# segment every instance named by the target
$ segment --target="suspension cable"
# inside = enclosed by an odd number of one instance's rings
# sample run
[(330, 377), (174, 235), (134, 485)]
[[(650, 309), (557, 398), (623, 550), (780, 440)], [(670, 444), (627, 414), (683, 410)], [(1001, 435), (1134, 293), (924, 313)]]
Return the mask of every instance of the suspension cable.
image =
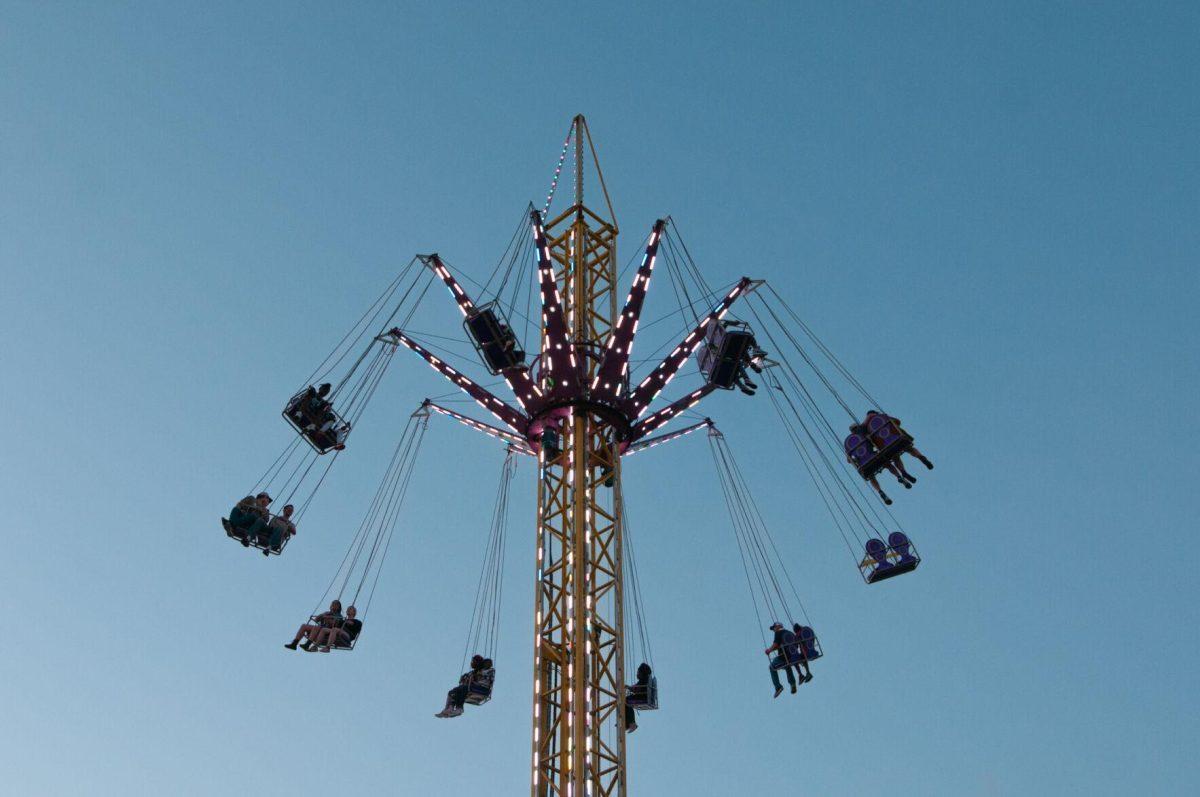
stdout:
[(510, 487), (516, 468), (515, 451), (510, 445), (501, 470), (501, 475), (492, 512), (491, 524), (473, 604), (468, 634), (463, 653), (462, 666), (465, 667), (472, 649), (490, 658), (495, 653), (498, 642), (499, 613), (502, 604), (503, 572)]

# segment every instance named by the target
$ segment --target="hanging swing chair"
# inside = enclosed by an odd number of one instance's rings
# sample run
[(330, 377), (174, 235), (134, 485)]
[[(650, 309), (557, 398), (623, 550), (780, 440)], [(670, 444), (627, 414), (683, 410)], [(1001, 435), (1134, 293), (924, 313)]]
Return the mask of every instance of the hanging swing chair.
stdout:
[(331, 450), (342, 450), (352, 426), (334, 409), (332, 394), (329, 399), (323, 398), (332, 386), (328, 382), (319, 387), (309, 386), (293, 395), (281, 414), (301, 437), (321, 455)]
[(906, 534), (900, 531), (889, 533), (886, 543), (878, 538), (869, 539), (865, 545), (865, 555), (858, 566), (866, 583), (871, 584), (911, 572), (917, 568), (921, 560), (914, 546)]
[(743, 322), (731, 320), (710, 324), (704, 342), (697, 355), (700, 371), (709, 384), (721, 389), (732, 390), (738, 383), (740, 378), (744, 379), (746, 367), (752, 367), (752, 362), (757, 355), (758, 347), (753, 331)]
[[(297, 528), (308, 507), (323, 484), (337, 458), (336, 454), (325, 461), (325, 468), (315, 468), (319, 455), (301, 444), (299, 438), (294, 438), (251, 488), (246, 497), (231, 509), (227, 517), (221, 517), (221, 523), (227, 537), (245, 546), (259, 551), (265, 556), (280, 555), (297, 532)], [(277, 513), (267, 510), (272, 495), (284, 496), (277, 504), (283, 508)], [(259, 497), (266, 497), (266, 505), (256, 503)], [(288, 514), (288, 506), (296, 510)], [(249, 501), (253, 506), (244, 506)]]
[[(353, 651), (359, 640), (400, 515), (428, 424), (429, 410), (423, 405), (410, 416), (375, 495), (341, 563), (310, 616), (309, 625), (333, 630), (326, 637), (321, 651)], [(347, 602), (347, 615), (365, 595), (365, 604), (356, 618), (342, 617), (339, 612), (333, 611), (322, 613), (317, 610), (331, 594), (338, 607)], [(307, 646), (305, 650), (312, 650), (316, 646)]]
[(494, 375), (499, 375), (508, 369), (522, 367), (525, 363), (525, 354), (510, 325), (503, 315), (498, 301), (492, 301), (478, 308), (464, 319), (464, 327), (469, 338), (487, 369)]
[[(625, 686), (625, 705), (637, 712), (659, 710), (659, 691), (649, 633), (647, 627), (638, 567), (634, 549), (632, 532), (623, 498), (620, 507), (621, 526), (623, 537), (622, 548), (625, 578), (626, 627), (634, 630), (626, 639), (624, 667), (626, 673), (636, 672), (636, 682)], [(635, 660), (641, 662), (635, 670), (632, 665)]]
[[(266, 556), (282, 554), (292, 536), (294, 536), (294, 523), (280, 515), (267, 513), (269, 520), (261, 530), (254, 532), (249, 531), (253, 526), (253, 520), (249, 521), (249, 525), (235, 525), (235, 521), (241, 521), (236, 507), (230, 513), (233, 519), (222, 517), (221, 522), (227, 536), (246, 546), (260, 551)], [(272, 533), (276, 527), (282, 525), (279, 544), (272, 546), (270, 542)]]
[(844, 441), (844, 448), (861, 476), (868, 480), (877, 475), (902, 454), (912, 449), (914, 442), (912, 438), (901, 432), (889, 416), (876, 413), (868, 416), (865, 424), (856, 424), (850, 428), (855, 429)]
[(465, 671), (460, 683), (465, 689), (462, 703), (480, 707), (491, 700), (497, 672), (493, 663), (498, 644), (500, 611), (502, 605), (504, 565), (508, 523), (509, 494), (517, 463), (517, 448), (509, 444), (503, 465), (492, 514), (491, 523), (473, 605), (473, 610), (463, 656), (463, 667), (474, 652), (472, 659), (483, 662), (484, 667), (473, 666)]
[[(372, 329), (389, 330), (398, 316), (404, 315), (402, 323), (408, 322), (434, 278), (415, 257), (385, 289), (283, 407), (282, 416), (301, 438), (319, 454), (344, 450), (350, 434), (378, 387), (398, 345), (394, 337), (386, 334), (372, 334)], [(361, 352), (343, 372), (342, 363), (357, 350)], [(340, 372), (335, 381), (322, 381)]]
[[(824, 654), (809, 622), (807, 613), (776, 544), (751, 493), (747, 482), (723, 434), (714, 427), (709, 431), (709, 441), (755, 610), (755, 617), (760, 628), (766, 628), (766, 618), (789, 618), (787, 625), (771, 623), (771, 628), (782, 627), (782, 640), (776, 654), (768, 659), (773, 683), (781, 690), (777, 673), (786, 672), (789, 682), (793, 682), (792, 669), (800, 674), (800, 684), (811, 680), (811, 672), (804, 673), (809, 663)], [(804, 624), (793, 619), (798, 616), (804, 619)]]

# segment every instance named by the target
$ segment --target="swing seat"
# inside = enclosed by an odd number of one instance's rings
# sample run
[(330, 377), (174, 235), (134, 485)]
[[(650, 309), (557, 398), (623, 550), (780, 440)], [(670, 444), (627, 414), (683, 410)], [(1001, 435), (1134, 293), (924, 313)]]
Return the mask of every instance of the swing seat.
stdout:
[(748, 327), (727, 328), (722, 322), (710, 325), (705, 342), (700, 352), (699, 364), (702, 375), (707, 379), (708, 383), (722, 389), (733, 389), (739, 371), (747, 359), (748, 354), (755, 341), (754, 335)]
[(521, 350), (515, 335), (506, 320), (498, 314), (492, 302), (478, 309), (464, 320), (464, 328), (484, 363), (491, 373), (497, 375), (508, 369), (524, 366), (525, 352)]
[[(358, 638), (361, 637), (361, 633), (362, 629), (360, 628), (359, 633), (348, 644), (339, 642), (332, 642), (329, 646), (330, 651), (353, 651)], [(309, 619), (309, 624), (320, 626), (321, 624), (318, 620), (318, 615), (311, 615)], [(340, 637), (335, 637), (340, 640)]]
[(869, 437), (854, 433), (845, 438), (844, 447), (856, 468), (864, 480), (869, 480), (885, 469), (887, 463), (895, 459), (913, 446), (912, 438), (894, 431), (894, 426), (888, 419), (879, 424), (874, 423), (879, 416), (872, 416), (872, 424), (882, 427), (886, 434), (874, 436), (886, 441), (885, 447), (877, 449)]
[(636, 684), (627, 686), (626, 705), (638, 711), (649, 710), (657, 710), (659, 707), (657, 677), (652, 675), (648, 685), (644, 687)]
[(797, 640), (806, 660), (811, 662), (823, 656), (823, 652), (814, 631), (811, 627), (801, 626), (801, 630)]
[(785, 643), (779, 651), (777, 655), (772, 657), (770, 663), (770, 669), (776, 671), (780, 671), (799, 664), (806, 659), (801, 653), (802, 643), (800, 637), (795, 636), (794, 641), (790, 643)]
[[(234, 525), (229, 518), (221, 517), (222, 525), (228, 537), (238, 541), (247, 540), (252, 548), (266, 552), (268, 556), (281, 554), (287, 545), (291, 535), (283, 533), (278, 552), (269, 546), (269, 533), (251, 536), (244, 530)], [(270, 515), (272, 522), (276, 516)]]
[(337, 412), (330, 403), (326, 403), (320, 412), (320, 417), (313, 417), (302, 404), (301, 399), (308, 388), (305, 388), (291, 398), (283, 411), (282, 415), (301, 437), (321, 455), (331, 450), (344, 448), (344, 441), (351, 427)]
[(874, 583), (911, 572), (917, 568), (921, 560), (910, 540), (903, 532), (898, 531), (890, 533), (887, 544), (876, 538), (867, 541), (865, 548), (866, 555), (859, 565), (860, 571), (868, 584)]
[(467, 687), (467, 694), (464, 700), (466, 704), (478, 706), (490, 701), (494, 685), (495, 669), (490, 668), (472, 676)]

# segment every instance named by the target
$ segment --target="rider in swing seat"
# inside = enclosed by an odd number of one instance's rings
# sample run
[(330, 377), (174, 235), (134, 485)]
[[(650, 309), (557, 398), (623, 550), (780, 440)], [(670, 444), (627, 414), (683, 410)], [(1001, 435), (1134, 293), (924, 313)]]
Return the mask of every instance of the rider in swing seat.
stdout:
[(441, 718), (453, 718), (462, 714), (471, 682), (481, 678), (488, 670), (493, 668), (492, 660), (476, 653), (471, 660), (470, 669), (460, 677), (459, 684), (448, 691), (445, 708), (434, 716)]
[(268, 533), (270, 515), (267, 508), (272, 499), (266, 492), (261, 492), (255, 496), (247, 496), (239, 501), (230, 512), (229, 523), (234, 529), (243, 546), (248, 547), (252, 540), (257, 540), (260, 534)]

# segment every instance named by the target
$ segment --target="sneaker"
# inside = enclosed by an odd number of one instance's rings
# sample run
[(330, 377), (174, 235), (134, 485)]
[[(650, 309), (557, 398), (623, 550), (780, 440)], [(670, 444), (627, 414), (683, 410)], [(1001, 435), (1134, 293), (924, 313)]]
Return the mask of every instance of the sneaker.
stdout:
[(784, 687), (780, 686), (775, 689), (775, 691), (773, 697), (776, 698), (783, 692), (783, 688)]
[(240, 541), (243, 547), (249, 547), (250, 543), (247, 537), (243, 536), (244, 537), (239, 537), (239, 541)]
[(317, 652), (326, 653), (330, 652), (330, 646), (327, 645), (319, 647)]
[(915, 476), (904, 472), (904, 476), (910, 483), (915, 484), (917, 480)]
[(880, 495), (884, 503), (889, 506), (893, 503), (891, 499), (884, 493), (881, 492)]
[(310, 642), (306, 642), (300, 647), (306, 652), (316, 652), (316, 646)]
[(930, 460), (922, 458), (921, 462), (928, 468), (926, 469), (932, 470), (934, 467), (933, 463)]
[(638, 727), (637, 724), (630, 724), (626, 729), (626, 734), (630, 734), (636, 731)]
[(293, 651), (297, 650), (298, 644), (297, 642), (286, 643), (284, 647), (288, 649)]
[(263, 549), (262, 550), (262, 554), (269, 557), (270, 553), (270, 549), (269, 548), (265, 548)]
[(910, 482), (906, 481), (902, 481), (901, 483), (902, 483), (905, 489), (910, 489), (912, 488), (912, 484)]
[(804, 681), (805, 683), (809, 682), (813, 680), (813, 676), (810, 671), (810, 673), (805, 674)]
[[(797, 692), (797, 685), (795, 684), (791, 684), (790, 686), (790, 690), (792, 694), (798, 693)], [(800, 682), (803, 683), (803, 681)]]

